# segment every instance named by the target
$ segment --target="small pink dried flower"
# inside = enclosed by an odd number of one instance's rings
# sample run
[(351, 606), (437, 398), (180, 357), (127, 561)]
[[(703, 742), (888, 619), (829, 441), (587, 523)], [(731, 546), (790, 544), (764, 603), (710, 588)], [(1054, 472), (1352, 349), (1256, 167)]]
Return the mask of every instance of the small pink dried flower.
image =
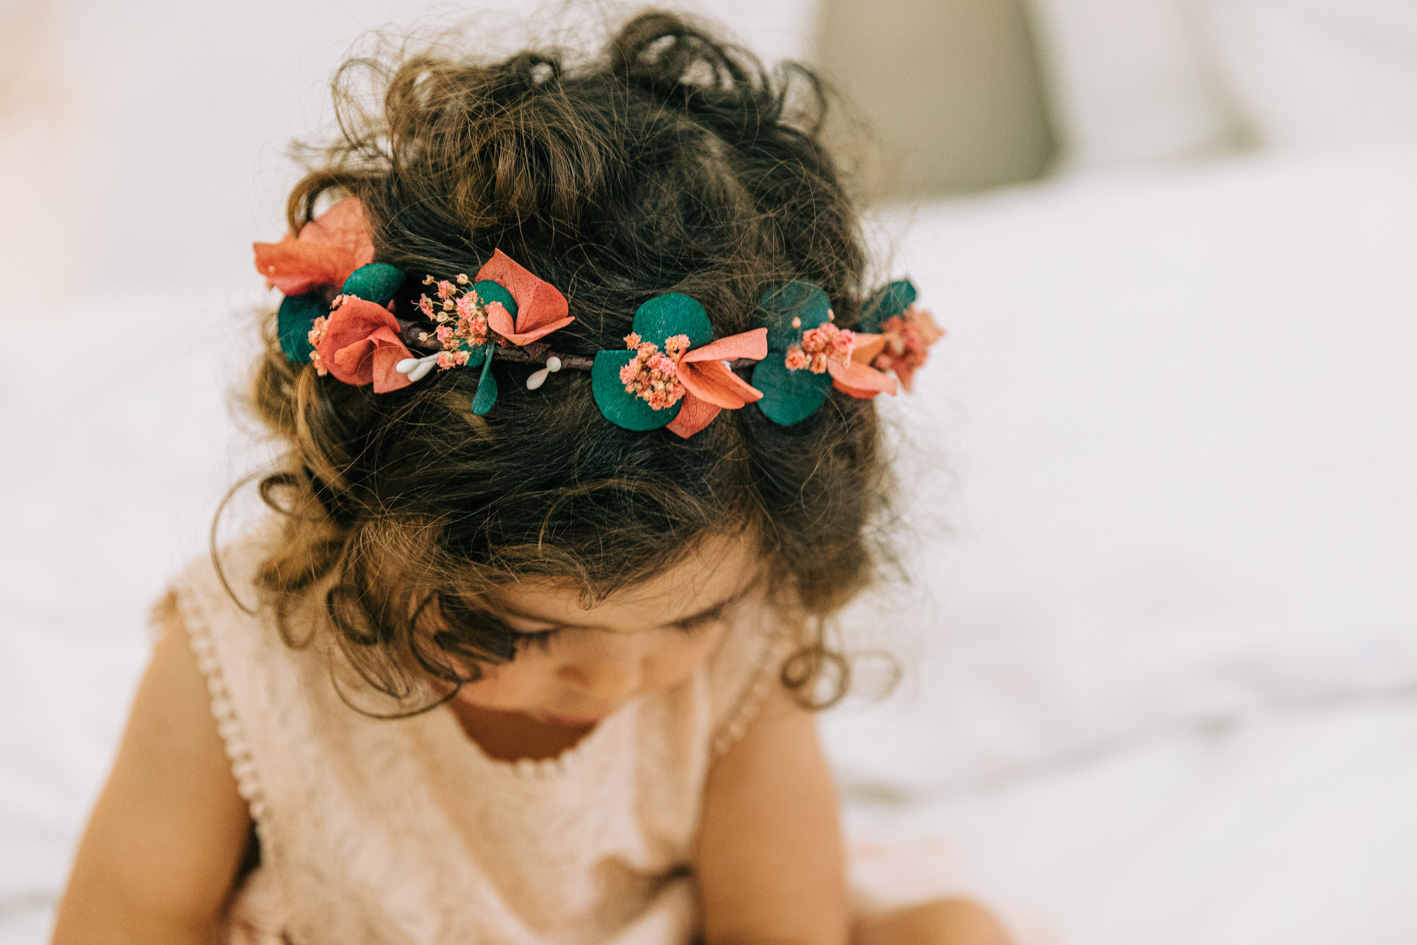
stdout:
[(835, 362), (843, 367), (849, 365), (855, 349), (856, 337), (853, 331), (839, 328), (829, 321), (803, 333), (801, 345), (793, 345), (786, 351), (786, 365), (789, 370), (807, 369), (816, 375), (828, 371), (828, 362)]
[(323, 362), (318, 351), (318, 346), (323, 340), (327, 328), (328, 320), (327, 316), (319, 316), (314, 321), (310, 330), (307, 335), (307, 339), (312, 348), (310, 362), (315, 368), (318, 376), (325, 376), (328, 372), (328, 368)]
[(678, 360), (689, 349), (689, 340), (687, 334), (680, 334), (669, 337), (665, 341), (665, 352), (677, 365)]
[[(486, 344), (492, 337), (489, 326), (487, 309), (471, 286), (465, 275), (459, 275), (455, 282), (447, 280), (437, 281), (437, 300), (423, 294), (416, 303), (423, 316), (438, 323), (434, 335), (443, 349), (434, 363), (441, 371), (468, 364), (471, 349)], [(424, 284), (431, 284), (431, 276)]]
[(678, 376), (678, 361), (689, 348), (689, 337), (683, 333), (666, 339), (663, 353), (654, 343), (643, 342), (638, 334), (633, 332), (625, 337), (627, 348), (636, 352), (636, 357), (621, 368), (619, 375), (626, 391), (646, 401), (652, 409), (659, 410), (672, 407), (680, 401), (686, 392), (683, 383)]

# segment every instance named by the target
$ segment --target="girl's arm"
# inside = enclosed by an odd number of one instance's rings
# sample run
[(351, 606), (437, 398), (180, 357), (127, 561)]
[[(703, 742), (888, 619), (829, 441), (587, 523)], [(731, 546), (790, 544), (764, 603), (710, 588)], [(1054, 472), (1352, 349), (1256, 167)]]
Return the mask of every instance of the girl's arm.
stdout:
[(777, 685), (742, 739), (717, 760), (709, 776), (695, 865), (703, 906), (706, 945), (845, 945), (849, 935), (848, 907), (836, 793), (819, 743), (813, 714), (797, 705), (785, 689)]
[(165, 606), (164, 630), (137, 694), (114, 768), (89, 821), (57, 918), (53, 945), (191, 945), (211, 943), (214, 925), (229, 895), (252, 828), (247, 806), (239, 794), (209, 707), (208, 692), (175, 607)]
[(963, 898), (939, 900), (880, 916), (854, 929), (850, 928), (837, 800), (811, 713), (799, 707), (785, 690), (778, 686), (744, 737), (720, 758), (709, 775), (696, 865), (703, 905), (706, 945), (844, 945), (849, 939), (859, 945), (1010, 945), (1011, 939), (995, 917), (982, 907)]

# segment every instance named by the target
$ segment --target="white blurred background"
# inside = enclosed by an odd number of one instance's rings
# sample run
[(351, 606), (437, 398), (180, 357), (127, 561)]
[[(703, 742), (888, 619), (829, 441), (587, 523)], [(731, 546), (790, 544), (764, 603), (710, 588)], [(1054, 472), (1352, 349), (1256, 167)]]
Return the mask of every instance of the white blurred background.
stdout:
[[(907, 679), (886, 705), (834, 713), (825, 726), (854, 831), (943, 840), (961, 889), (1000, 905), (1025, 943), (1200, 945), (1412, 944), (1417, 925), (1417, 419), (1417, 4), (1404, 0), (702, 0), (702, 5), (766, 57), (808, 57), (851, 95), (875, 130), (870, 223), (885, 274), (910, 273), (948, 334), (912, 396), (887, 404), (924, 532), (911, 558), (914, 592), (865, 602), (846, 621), (863, 645), (884, 641), (905, 654)], [(175, 565), (198, 551), (224, 488), (262, 454), (240, 437), (223, 404), (251, 343), (247, 307), (265, 296), (250, 266), (249, 242), (281, 234), (290, 137), (316, 137), (330, 119), (326, 84), (333, 67), (371, 27), (430, 27), (475, 15), (492, 56), (513, 46), (521, 24), (595, 23), (623, 6), (427, 5), (396, 0), (253, 0), (239, 5), (0, 0), (0, 566), (0, 945), (43, 942), (76, 836), (108, 764), (145, 651), (145, 608)]]

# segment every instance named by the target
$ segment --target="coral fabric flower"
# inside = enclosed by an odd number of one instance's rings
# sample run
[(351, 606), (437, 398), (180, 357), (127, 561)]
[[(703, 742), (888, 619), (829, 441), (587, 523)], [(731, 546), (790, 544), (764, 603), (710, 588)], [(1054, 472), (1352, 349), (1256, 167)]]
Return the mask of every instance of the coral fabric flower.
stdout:
[(592, 391), (598, 407), (607, 419), (625, 429), (640, 431), (664, 428), (683, 438), (699, 432), (724, 409), (739, 409), (762, 398), (762, 392), (735, 375), (725, 362), (740, 359), (761, 360), (767, 353), (767, 329), (761, 328), (715, 340), (712, 326), (700, 302), (680, 293), (665, 293), (646, 301), (636, 310), (630, 334), (625, 337), (626, 351), (597, 351), (592, 368)]
[(644, 401), (654, 410), (665, 410), (683, 401), (680, 411), (667, 425), (667, 429), (686, 439), (713, 420), (722, 409), (738, 409), (761, 398), (763, 394), (735, 375), (724, 362), (738, 358), (760, 359), (766, 355), (766, 329), (756, 329), (707, 343), (689, 351), (689, 335), (679, 334), (665, 339), (663, 352), (656, 343), (644, 342), (635, 332), (626, 337), (627, 348), (635, 352), (635, 357), (620, 369), (619, 376), (627, 392)]
[(375, 393), (384, 393), (408, 386), (411, 382), (408, 376), (395, 370), (398, 362), (413, 356), (400, 339), (398, 321), (388, 310), (374, 302), (346, 295), (324, 325), (317, 349), (320, 363), (338, 380), (353, 385), (373, 384)]
[(879, 393), (897, 394), (897, 386), (894, 379), (869, 365), (876, 350), (876, 336), (840, 329), (828, 321), (803, 332), (802, 345), (788, 349), (785, 363), (791, 371), (796, 363), (816, 374), (827, 373), (838, 390), (860, 399), (868, 399)]
[(500, 303), (492, 302), (487, 307), (488, 324), (503, 338), (515, 345), (523, 346), (575, 321), (568, 313), (568, 301), (555, 287), (537, 277), (499, 250), (494, 250), (493, 256), (477, 273), (476, 280), (496, 282), (510, 293), (516, 304), (515, 319)]
[(685, 353), (679, 360), (677, 376), (685, 388), (684, 404), (679, 413), (666, 427), (684, 439), (702, 429), (717, 416), (722, 409), (739, 409), (762, 398), (763, 394), (733, 373), (724, 362), (740, 358), (760, 360), (767, 355), (767, 329), (761, 328), (719, 339)]
[(351, 196), (338, 201), (320, 216), (304, 225), (297, 236), (288, 236), (279, 243), (253, 243), (256, 267), (269, 283), (288, 296), (302, 295), (316, 288), (331, 287), (337, 291), (353, 271), (373, 261), (374, 248), (359, 198)]
[(911, 390), (913, 373), (927, 362), (929, 347), (945, 335), (934, 321), (930, 313), (911, 305), (900, 315), (886, 319), (882, 324), (879, 344), (868, 354), (863, 355), (862, 360), (883, 371), (890, 370), (894, 371), (907, 391)]
[(859, 336), (857, 355), (854, 362), (870, 365), (881, 372), (893, 371), (908, 392), (911, 388), (914, 372), (926, 363), (929, 347), (946, 334), (938, 327), (929, 313), (915, 306), (917, 294), (914, 286), (907, 278), (890, 283), (878, 289), (864, 305), (860, 328), (876, 334)]

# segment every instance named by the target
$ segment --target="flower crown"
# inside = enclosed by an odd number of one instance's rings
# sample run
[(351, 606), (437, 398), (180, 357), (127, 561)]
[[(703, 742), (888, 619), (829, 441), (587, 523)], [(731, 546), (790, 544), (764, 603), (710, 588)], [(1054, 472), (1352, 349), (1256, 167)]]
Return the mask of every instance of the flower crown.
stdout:
[[(490, 368), (494, 359), (540, 366), (526, 379), (528, 389), (538, 390), (550, 374), (566, 369), (591, 372), (593, 398), (605, 418), (625, 429), (641, 431), (664, 427), (685, 438), (704, 428), (723, 409), (740, 409), (753, 402), (776, 424), (793, 425), (814, 414), (834, 388), (859, 399), (910, 388), (914, 371), (926, 361), (929, 347), (943, 335), (928, 312), (915, 308), (916, 290), (908, 280), (894, 281), (870, 296), (856, 330), (837, 328), (827, 294), (817, 285), (799, 280), (766, 291), (759, 303), (760, 328), (716, 339), (703, 305), (685, 294), (666, 292), (638, 307), (623, 349), (599, 351), (592, 357), (553, 352), (542, 338), (574, 321), (564, 295), (498, 250), (474, 277), (422, 278), (426, 287), (405, 319), (394, 313), (394, 300), (408, 277), (398, 267), (373, 261), (374, 249), (358, 198), (346, 197), (279, 243), (254, 243), (257, 269), (285, 295), (278, 312), (278, 335), (283, 352), (291, 362), (312, 364), (318, 374), (385, 393), (412, 385), (436, 369), (481, 368), (471, 410), (482, 416), (494, 406), (499, 392)], [(751, 384), (734, 372), (751, 366)]]

